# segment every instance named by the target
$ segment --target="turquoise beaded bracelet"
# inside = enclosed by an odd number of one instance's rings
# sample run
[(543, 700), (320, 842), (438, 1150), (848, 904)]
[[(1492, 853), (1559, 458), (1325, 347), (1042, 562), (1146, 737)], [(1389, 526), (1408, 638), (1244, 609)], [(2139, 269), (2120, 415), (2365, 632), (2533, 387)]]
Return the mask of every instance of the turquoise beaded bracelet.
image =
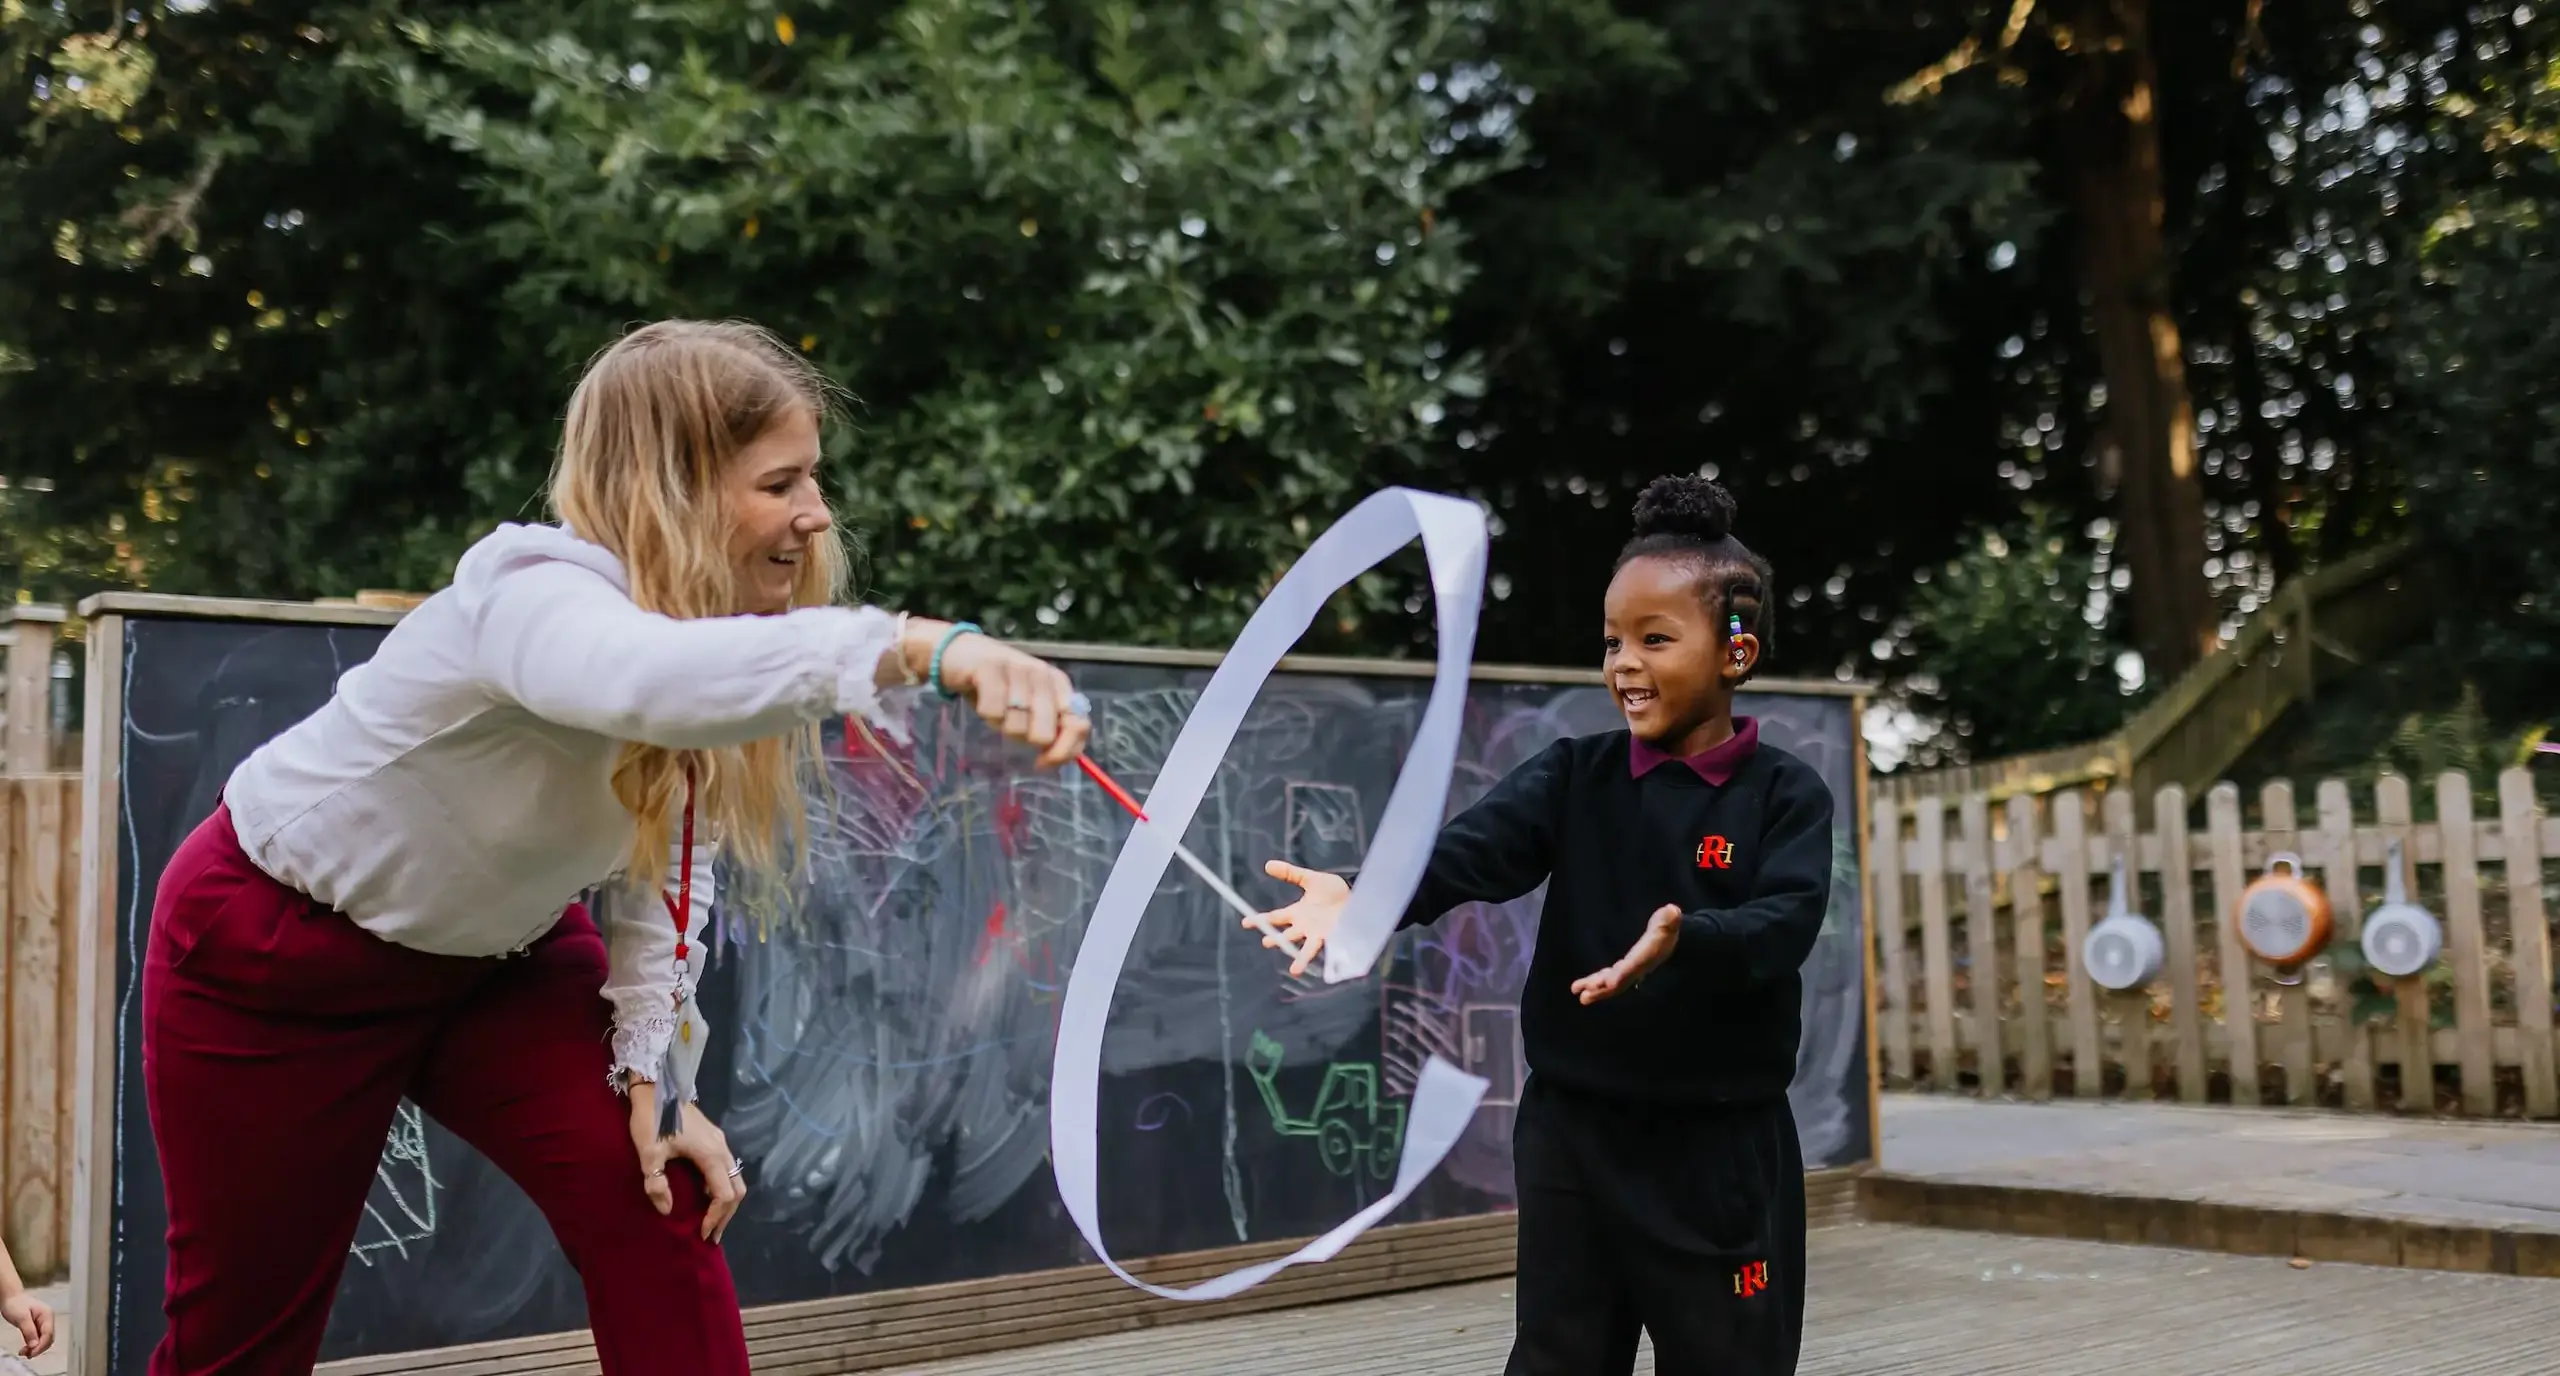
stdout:
[(973, 623), (962, 621), (952, 625), (939, 640), (932, 655), (927, 680), (939, 696), (945, 699), (951, 699), (959, 696), (944, 684), (941, 671), (944, 654), (950, 644), (959, 636), (965, 633), (983, 633), (982, 628)]

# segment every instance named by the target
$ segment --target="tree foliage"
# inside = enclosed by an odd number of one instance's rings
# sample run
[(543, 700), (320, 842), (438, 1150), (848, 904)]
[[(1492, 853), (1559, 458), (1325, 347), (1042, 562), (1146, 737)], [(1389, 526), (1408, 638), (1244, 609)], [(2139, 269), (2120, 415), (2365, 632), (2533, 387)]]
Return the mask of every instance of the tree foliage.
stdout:
[(2438, 630), (2445, 647), (2467, 664), (2497, 713), (2547, 712), (2560, 690), (2560, 553), (2550, 537), (2560, 526), (2560, 403), (2550, 383), (2560, 372), (2560, 316), (2552, 306), (2560, 280), (2560, 74), (2560, 37), (2545, 29), (2508, 31), (2483, 55), (2503, 58), (2512, 80), (2478, 83), (2475, 98), (2446, 104), (2444, 133), (2482, 152), (2490, 168), (2461, 198), (2438, 202), (2406, 279), (2404, 319), (2390, 338), (2406, 396), (2398, 418), (2412, 513), (2459, 601), (2445, 608)]
[(1920, 585), (1900, 630), (1900, 650), (1912, 666), (1913, 699), (1946, 727), (1941, 735), (1921, 742), (1913, 757), (1922, 765), (1950, 756), (1993, 757), (2100, 737), (2116, 729), (2153, 684), (2126, 681), (2121, 664), (2132, 653), (2125, 630), (2126, 604), (2114, 595), (2118, 571), (2110, 524), (2085, 533), (2048, 509), (2034, 508), (2006, 531), (1989, 531)]
[(1882, 99), (1890, 84), (1941, 55), (1955, 34), (1903, 4), (1725, 0), (1537, 0), (1503, 9), (1489, 41), (1494, 61), (1533, 96), (1520, 120), (1525, 163), (1460, 195), (1457, 209), (1482, 268), (1455, 323), (1457, 343), (1487, 357), (1490, 387), (1453, 433), (1452, 479), (1485, 497), (1503, 522), (1486, 643), (1495, 656), (1568, 664), (1593, 660), (1609, 551), (1625, 538), (1632, 495), (1661, 472), (1712, 471), (1737, 493), (1740, 536), (1774, 561), (1784, 598), (1781, 673), (1818, 675), (1867, 663), (1866, 646), (1901, 606), (1914, 571), (1952, 555), (1972, 522), (2001, 516), (2015, 499), (1998, 470), (1993, 352), (2019, 306), (2011, 282), (1987, 265), (1994, 244), (2031, 235), (2047, 217), (2010, 103), (1998, 97), (1896, 109)]
[[(1469, 268), (1442, 202), (1504, 155), (1453, 156), (1455, 103), (1498, 119), (1503, 100), (1467, 62), (1471, 19), (1451, 5), (1018, 6), (979, 0), (921, 0), (788, 14), (733, 2), (661, 6), (212, 7), (127, 26), (105, 14), (10, 12), (10, 54), (40, 93), (9, 141), (4, 404), (16, 415), (0, 470), (40, 488), (46, 528), (110, 530), (117, 573), (176, 588), (306, 595), (364, 582), (429, 585), (477, 528), (523, 513), (542, 473), (560, 400), (579, 363), (630, 319), (679, 314), (752, 317), (797, 340), (858, 395), (854, 424), (836, 443), (840, 497), (873, 550), (881, 593), (974, 615), (994, 627), (1157, 642), (1207, 642), (1231, 631), (1296, 548), (1363, 491), (1418, 473), (1442, 416), (1480, 382), (1439, 335)], [(75, 50), (126, 53), (132, 70), (111, 102), (48, 77)], [(1358, 637), (1360, 614), (1404, 599), (1373, 579), (1334, 634)]]
[[(520, 318), (559, 322), (547, 351), (563, 367), (595, 347), (602, 319), (743, 314), (785, 334), (859, 393), (858, 421), (834, 450), (843, 507), (867, 536), (884, 592), (1010, 630), (1208, 644), (1228, 636), (1313, 531), (1376, 486), (1416, 473), (1449, 404), (1481, 387), (1472, 362), (1441, 344), (1441, 323), (1468, 273), (1461, 239), (1438, 216), (1477, 163), (1446, 157), (1453, 97), (1467, 94), (1467, 20), (1453, 7), (1277, 0), (1195, 7), (939, 0), (777, 17), (765, 5), (699, 0), (634, 14), (619, 5), (525, 11), (471, 25), (409, 25), (416, 55), (384, 65), (406, 111), (477, 164), (474, 180), (501, 215), (481, 241), (513, 269), (505, 300)], [(1382, 579), (1338, 629), (1393, 603)]]
[[(294, 597), (436, 583), (472, 534), (530, 510), (578, 364), (630, 321), (674, 313), (757, 318), (802, 345), (857, 398), (834, 444), (839, 496), (875, 557), (874, 594), (1025, 632), (1215, 645), (1315, 530), (1376, 485), (1404, 481), (1480, 495), (1498, 520), (1486, 656), (1588, 664), (1600, 591), (1634, 491), (1659, 472), (1713, 470), (1742, 500), (1741, 534), (1778, 567), (1784, 674), (1867, 674), (1951, 728), (1924, 757), (2059, 743), (2108, 709), (2125, 571), (2030, 611), (2030, 592), (2080, 589), (2092, 523), (2113, 518), (2114, 562), (2147, 548), (2107, 458), (2117, 396), (2100, 326), (2163, 304), (2180, 340), (2206, 590), (2226, 631), (2296, 573), (2414, 525), (2457, 561), (2476, 599), (2447, 611), (2448, 635), (2531, 692), (2551, 642), (2545, 340), (2551, 60), (2560, 17), (2442, 0), (1516, 0), (1252, 0), (1234, 5), (992, 0), (685, 0), (644, 8), (496, 0), (185, 0), (152, 8), (0, 0), (0, 393), (0, 557), (19, 591), (64, 597), (107, 583)], [(2141, 196), (2099, 204), (2082, 177), (2091, 34), (2122, 33), (2131, 6), (2149, 33), (2157, 167)], [(1429, 636), (1411, 560), (1366, 584), (1321, 631), (1336, 648), (1400, 652)], [(2092, 224), (2117, 210), (2157, 216), (2162, 272), (2093, 293)], [(2010, 701), (2025, 664), (1982, 639), (2006, 597), (2060, 658), (2046, 705)], [(1981, 565), (1993, 536), (2057, 562), (2034, 573)], [(1997, 575), (1952, 601), (1949, 561)]]
[[(1519, 576), (1488, 637), (1520, 658), (1579, 658), (1605, 563), (1589, 556), (1623, 533), (1623, 502), (1652, 473), (1713, 466), (1743, 498), (1743, 535), (1773, 557), (1788, 588), (1789, 672), (1849, 671), (1898, 683), (1911, 671), (1887, 629), (1911, 603), (1916, 578), (2036, 505), (2127, 527), (2106, 436), (2113, 400), (2094, 313), (2080, 134), (2067, 116), (2088, 98), (2086, 4), (1681, 4), (1679, 0), (1554, 1), (1510, 9), (1493, 36), (1498, 59), (1538, 96), (1522, 120), (1530, 161), (1459, 198), (1483, 270), (1459, 319), (1460, 339), (1488, 357), (1489, 392), (1458, 432), (1466, 477), (1510, 523), (1496, 566)], [(2158, 178), (2132, 205), (2158, 215), (2192, 424), (2193, 497), (2202, 501), (2201, 576), (2225, 634), (2293, 574), (2397, 531), (2403, 487), (2387, 410), (2399, 395), (2389, 334), (2402, 271), (2436, 203), (2484, 175), (2476, 144), (2447, 132), (2444, 110), (2519, 65), (2493, 41), (2517, 20), (2441, 0), (2382, 0), (2266, 8), (2236, 0), (2152, 0)]]
[(484, 219), (455, 159), (415, 133), (336, 60), (349, 44), (386, 33), (387, 4), (198, 5), (128, 18), (120, 6), (10, 4), (0, 11), (0, 80), (25, 98), (0, 102), (0, 470), (11, 482), (1, 559), (26, 591), (66, 597), (111, 582), (240, 595), (307, 596), (370, 586), (415, 586), (441, 575), (472, 521), (520, 507), (529, 490), (502, 457), (547, 444), (556, 380), (520, 373), (508, 322), (492, 308), (503, 274), (472, 242)]

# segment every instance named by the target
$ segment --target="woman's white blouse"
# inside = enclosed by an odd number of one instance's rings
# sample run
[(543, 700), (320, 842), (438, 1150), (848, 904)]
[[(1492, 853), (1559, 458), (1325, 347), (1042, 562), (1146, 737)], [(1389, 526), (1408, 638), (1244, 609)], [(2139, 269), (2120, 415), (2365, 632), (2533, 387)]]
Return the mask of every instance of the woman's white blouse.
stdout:
[[(859, 713), (903, 737), (904, 720), (874, 685), (880, 657), (897, 649), (897, 619), (875, 608), (809, 608), (772, 616), (672, 619), (635, 606), (619, 559), (557, 526), (502, 525), (461, 558), (453, 582), (402, 618), (370, 661), (343, 674), (329, 703), (252, 753), (231, 775), (224, 793), (243, 849), (266, 873), (341, 912), (380, 938), (429, 953), (489, 957), (520, 950), (550, 929), (570, 901), (620, 872), (635, 823), (610, 792), (610, 771), (621, 742), (708, 749), (781, 734), (832, 714)], [(659, 894), (606, 885), (597, 915), (608, 942), (615, 1067), (653, 1076), (672, 1032), (677, 988), (674, 927)], [(692, 929), (699, 933), (712, 905), (711, 841), (696, 834)], [(667, 871), (670, 893), (683, 857), (673, 854)]]

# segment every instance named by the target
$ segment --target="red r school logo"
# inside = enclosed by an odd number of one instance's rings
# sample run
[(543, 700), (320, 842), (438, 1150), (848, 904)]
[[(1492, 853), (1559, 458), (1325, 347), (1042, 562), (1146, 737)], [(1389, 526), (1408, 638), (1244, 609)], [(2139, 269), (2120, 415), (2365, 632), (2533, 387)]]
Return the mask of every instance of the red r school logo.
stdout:
[(1734, 1278), (1734, 1294), (1745, 1297), (1756, 1296), (1768, 1288), (1768, 1269), (1765, 1261), (1747, 1263), (1737, 1271)]
[(1696, 852), (1696, 864), (1699, 869), (1730, 869), (1734, 856), (1734, 849), (1730, 841), (1721, 836), (1708, 836), (1701, 841)]

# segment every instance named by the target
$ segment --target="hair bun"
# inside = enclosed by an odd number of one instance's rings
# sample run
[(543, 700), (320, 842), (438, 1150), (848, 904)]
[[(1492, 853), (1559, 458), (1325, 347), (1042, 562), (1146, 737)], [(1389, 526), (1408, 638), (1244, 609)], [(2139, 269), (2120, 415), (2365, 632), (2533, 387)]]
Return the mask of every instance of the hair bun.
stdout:
[(1654, 479), (1642, 491), (1633, 505), (1634, 535), (1639, 538), (1657, 535), (1690, 535), (1711, 543), (1730, 537), (1738, 506), (1726, 488), (1712, 479), (1694, 475), (1670, 475)]

